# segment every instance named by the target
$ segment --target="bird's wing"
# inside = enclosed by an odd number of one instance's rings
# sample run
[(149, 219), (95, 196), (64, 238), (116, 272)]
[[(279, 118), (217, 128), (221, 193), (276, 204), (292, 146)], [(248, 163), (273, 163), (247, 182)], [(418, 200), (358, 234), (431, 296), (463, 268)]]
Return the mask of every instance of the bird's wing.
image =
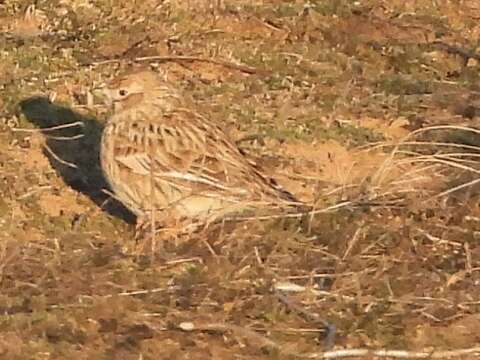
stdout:
[[(163, 114), (161, 119), (153, 118), (148, 122), (148, 116), (140, 121), (129, 124), (127, 131), (118, 131), (124, 137), (117, 139), (114, 152), (116, 161), (131, 172), (138, 175), (151, 176), (155, 179), (169, 183), (180, 191), (229, 198), (272, 201), (276, 198), (282, 200), (282, 192), (274, 187), (268, 178), (261, 175), (220, 128), (194, 113), (186, 111), (174, 111), (167, 114)], [(287, 201), (286, 196), (283, 200)]]

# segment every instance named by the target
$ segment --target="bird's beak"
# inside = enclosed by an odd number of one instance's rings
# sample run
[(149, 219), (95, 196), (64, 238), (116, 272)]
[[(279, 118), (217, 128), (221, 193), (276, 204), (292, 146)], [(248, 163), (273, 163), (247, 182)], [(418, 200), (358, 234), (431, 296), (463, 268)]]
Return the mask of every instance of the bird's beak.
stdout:
[(113, 100), (112, 98), (110, 89), (107, 88), (106, 85), (101, 85), (101, 86), (94, 88), (93, 91), (94, 96), (98, 98), (106, 105), (110, 107), (113, 106)]

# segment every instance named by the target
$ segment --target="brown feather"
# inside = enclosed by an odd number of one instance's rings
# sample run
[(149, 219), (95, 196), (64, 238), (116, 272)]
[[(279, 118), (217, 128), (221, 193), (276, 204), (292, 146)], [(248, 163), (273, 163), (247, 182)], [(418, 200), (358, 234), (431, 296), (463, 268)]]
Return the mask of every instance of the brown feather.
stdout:
[(298, 205), (298, 201), (255, 167), (219, 127), (200, 115), (186, 108), (181, 95), (159, 79), (155, 73), (144, 72), (115, 80), (107, 91), (120, 106), (115, 114), (107, 123), (102, 140), (101, 160), (104, 171), (117, 197), (137, 215), (144, 216), (154, 209), (167, 209), (176, 217), (185, 217), (200, 220), (219, 214), (225, 215), (249, 209), (268, 207), (288, 207)]

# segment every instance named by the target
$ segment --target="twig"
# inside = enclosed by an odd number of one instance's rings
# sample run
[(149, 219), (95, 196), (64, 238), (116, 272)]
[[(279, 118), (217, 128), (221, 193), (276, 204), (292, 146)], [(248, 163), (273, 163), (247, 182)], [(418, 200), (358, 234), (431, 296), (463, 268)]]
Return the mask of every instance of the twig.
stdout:
[(435, 41), (431, 44), (442, 50), (446, 51), (448, 53), (455, 55), (459, 55), (463, 60), (465, 64), (467, 63), (469, 59), (471, 59), (480, 60), (480, 55), (475, 52), (471, 50), (466, 49), (453, 45), (448, 44), (441, 41)]
[(335, 345), (336, 326), (330, 323), (315, 313), (308, 311), (303, 307), (297, 304), (292, 301), (286, 296), (276, 290), (275, 295), (279, 301), (283, 303), (286, 307), (291, 309), (303, 317), (308, 321), (310, 321), (316, 324), (321, 324), (324, 328), (325, 334), (325, 338), (324, 342), (325, 346), (325, 349), (330, 349)]
[(442, 197), (449, 194), (457, 191), (466, 187), (469, 187), (474, 185), (480, 182), (480, 179), (474, 179), (474, 180), (467, 182), (446, 190), (440, 193), (435, 195), (432, 197), (426, 200), (427, 201), (429, 201), (438, 198), (438, 197)]
[(78, 168), (78, 166), (76, 164), (66, 161), (62, 159), (56, 154), (52, 151), (52, 149), (47, 145), (45, 144), (43, 145), (47, 152), (56, 160), (62, 164), (72, 168)]
[(204, 323), (182, 322), (176, 327), (180, 330), (187, 332), (199, 331), (202, 332), (221, 332), (219, 333), (231, 332), (237, 335), (259, 342), (262, 346), (266, 346), (276, 350), (283, 354), (302, 359), (336, 359), (352, 357), (362, 357), (373, 356), (385, 358), (412, 359), (441, 359), (471, 355), (476, 355), (480, 354), (480, 346), (470, 348), (451, 350), (414, 351), (402, 350), (376, 349), (368, 349), (364, 348), (352, 349), (342, 349), (320, 352), (315, 352), (303, 354), (297, 353), (291, 350), (285, 350), (282, 346), (268, 338), (259, 334), (252, 330), (235, 325), (223, 323)]
[(354, 297), (346, 295), (336, 294), (326, 291), (318, 290), (299, 285), (291, 282), (277, 282), (274, 286), (274, 291), (288, 292), (299, 293), (308, 291), (316, 296), (318, 296), (338, 298), (344, 301), (354, 301), (355, 299)]
[(360, 238), (360, 234), (363, 229), (363, 223), (362, 225), (358, 227), (348, 243), (347, 249), (345, 251), (343, 255), (342, 260), (345, 260), (350, 254), (353, 248), (357, 243)]
[(17, 200), (22, 200), (31, 196), (39, 192), (50, 189), (53, 187), (50, 185), (43, 185), (45, 186), (40, 186), (18, 197)]
[(290, 280), (301, 279), (309, 279), (311, 278), (316, 279), (329, 278), (327, 279), (334, 278), (346, 277), (353, 276), (351, 275), (358, 273), (356, 272), (347, 272), (343, 273), (331, 273), (333, 274), (325, 273), (319, 273), (304, 275), (295, 275), (287, 276), (286, 278)]
[(235, 325), (224, 323), (203, 323), (183, 322), (178, 325), (178, 329), (189, 332), (194, 331), (198, 331), (219, 332), (224, 333), (230, 331), (237, 335), (242, 336), (248, 339), (255, 340), (264, 346), (266, 346), (271, 348), (280, 349), (279, 345), (266, 337), (261, 335), (254, 331), (246, 328)]
[(258, 74), (258, 73), (266, 75), (270, 74), (270, 71), (254, 68), (246, 65), (234, 63), (222, 60), (206, 58), (199, 57), (193, 56), (150, 56), (146, 57), (139, 57), (134, 60), (138, 62), (149, 61), (166, 61), (164, 62), (173, 61), (200, 62), (210, 63), (237, 70), (249, 74)]
[[(427, 141), (404, 141), (399, 145), (408, 146), (421, 146), (423, 145), (433, 147), (444, 147), (461, 148), (473, 150), (480, 151), (480, 147), (472, 145), (450, 142), (441, 142), (433, 141), (431, 142)], [(374, 143), (358, 147), (359, 150), (364, 151), (369, 151), (374, 150), (379, 148), (390, 147), (395, 147), (400, 144), (395, 143), (377, 142), (379, 143)]]
[(308, 321), (311, 321), (315, 323), (320, 324), (328, 328), (329, 324), (326, 320), (321, 318), (318, 314), (307, 311), (306, 309), (290, 300), (287, 296), (275, 290), (275, 297), (282, 303), (303, 317)]
[(115, 297), (120, 296), (118, 297), (130, 296), (145, 295), (158, 293), (165, 292), (169, 292), (177, 290), (181, 289), (180, 288), (179, 286), (168, 286), (170, 287), (162, 288), (157, 288), (141, 290), (126, 291), (118, 293), (112, 294), (108, 294), (103, 296), (104, 299)]
[[(199, 62), (210, 63), (232, 69), (237, 70), (249, 74), (255, 74), (268, 75), (272, 73), (267, 70), (259, 69), (245, 65), (239, 64), (217, 59), (206, 58), (194, 56), (148, 56), (146, 57), (139, 57), (134, 59), (134, 62), (148, 62), (152, 61), (167, 62)], [(122, 62), (122, 59), (109, 59), (104, 61), (94, 62), (86, 65), (91, 65), (95, 66), (107, 64), (116, 63)]]
[(265, 136), (261, 134), (252, 134), (243, 137), (235, 141), (235, 144), (238, 146), (244, 142), (257, 141), (265, 143), (264, 142)]
[(85, 125), (83, 122), (79, 121), (71, 123), (65, 124), (49, 127), (37, 129), (19, 128), (13, 128), (12, 131), (17, 132), (47, 132), (62, 129), (74, 127), (78, 126), (80, 127), (84, 127)]
[(351, 201), (345, 201), (325, 208), (308, 211), (292, 213), (260, 216), (244, 217), (225, 218), (225, 221), (239, 221), (260, 220), (265, 220), (283, 218), (300, 218), (303, 216), (331, 212), (355, 203)]
[(462, 243), (449, 240), (446, 240), (433, 235), (422, 229), (418, 227), (413, 228), (423, 235), (429, 240), (435, 243), (442, 244), (447, 244), (455, 247), (460, 248), (462, 247)]
[(184, 258), (171, 260), (165, 262), (165, 265), (174, 265), (191, 262), (197, 262), (201, 264), (203, 264), (203, 261), (201, 257), (192, 257), (188, 258)]
[(60, 141), (65, 141), (76, 140), (85, 137), (85, 134), (77, 134), (79, 135), (69, 136), (54, 136), (46, 135), (44, 136), (48, 139)]
[(465, 242), (464, 244), (465, 256), (466, 260), (465, 263), (465, 270), (470, 276), (472, 273), (474, 268), (472, 266), (472, 258), (470, 246), (468, 242)]
[(399, 358), (412, 359), (442, 359), (452, 357), (457, 357), (466, 355), (479, 354), (480, 352), (480, 347), (475, 347), (471, 348), (446, 351), (409, 351), (405, 350), (371, 349), (345, 349), (314, 353), (309, 354), (301, 357), (309, 359), (331, 359), (362, 356), (363, 357), (370, 356)]

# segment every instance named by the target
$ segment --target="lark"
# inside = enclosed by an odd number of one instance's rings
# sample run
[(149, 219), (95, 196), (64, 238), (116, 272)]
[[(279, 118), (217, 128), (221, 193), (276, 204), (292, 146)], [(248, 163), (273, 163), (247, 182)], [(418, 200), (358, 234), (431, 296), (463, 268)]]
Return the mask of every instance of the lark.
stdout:
[(108, 119), (101, 142), (101, 162), (104, 173), (116, 197), (138, 217), (141, 222), (148, 222), (153, 218), (169, 217), (194, 223), (206, 223), (258, 209), (282, 209), (300, 205), (295, 197), (283, 189), (252, 162), (219, 125), (197, 112), (185, 99), (180, 90), (169, 83), (154, 71), (139, 71), (113, 79), (103, 90), (114, 107), (114, 114)]

